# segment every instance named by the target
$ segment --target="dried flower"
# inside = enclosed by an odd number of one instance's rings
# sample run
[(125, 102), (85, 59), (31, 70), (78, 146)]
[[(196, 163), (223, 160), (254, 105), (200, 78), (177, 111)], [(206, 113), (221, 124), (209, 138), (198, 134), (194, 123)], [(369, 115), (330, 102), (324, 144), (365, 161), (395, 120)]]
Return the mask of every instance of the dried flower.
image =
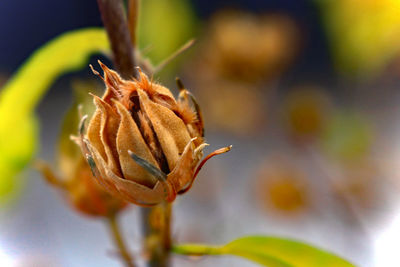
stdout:
[[(104, 73), (103, 79), (106, 85), (106, 91), (102, 98), (94, 96), (94, 102), (97, 108), (89, 123), (85, 136), (83, 126), (79, 138), (76, 139), (88, 161), (96, 178), (105, 188), (129, 201), (139, 205), (150, 206), (166, 201), (173, 201), (177, 194), (186, 192), (191, 186), (200, 169), (207, 160), (213, 156), (229, 151), (231, 147), (226, 147), (213, 152), (201, 162), (202, 152), (205, 146), (203, 122), (199, 107), (193, 96), (188, 92), (178, 80), (180, 91), (179, 97), (176, 101), (169, 89), (149, 80), (147, 76), (139, 70), (140, 79), (130, 81), (122, 79), (115, 71), (111, 70), (99, 61)], [(100, 77), (99, 73), (93, 70)]]
[(284, 15), (277, 14), (273, 15), (256, 15), (249, 13), (229, 10), (225, 10), (215, 14), (210, 20), (210, 24), (201, 44), (201, 50), (198, 54), (200, 55), (195, 61), (198, 71), (203, 76), (211, 76), (224, 77), (236, 81), (241, 81), (254, 83), (273, 79), (281, 74), (289, 65), (293, 61), (298, 49), (300, 36), (295, 22), (290, 18)]
[(95, 181), (91, 172), (90, 168), (83, 157), (78, 155), (76, 164), (72, 172), (72, 176), (61, 179), (56, 176), (45, 162), (39, 161), (36, 162), (36, 167), (41, 171), (43, 175), (50, 184), (62, 190), (69, 204), (78, 211), (86, 215), (107, 217), (117, 213), (127, 205), (127, 203), (121, 199), (108, 193)]
[(79, 148), (73, 145), (69, 137), (79, 123), (78, 108), (78, 103), (86, 103), (84, 111), (89, 112), (93, 111), (93, 107), (88, 104), (88, 87), (93, 88), (93, 83), (78, 82), (74, 83), (75, 95), (75, 103), (66, 115), (64, 119), (58, 145), (58, 151), (57, 156), (59, 175), (54, 173), (50, 167), (43, 161), (36, 161), (35, 165), (42, 173), (48, 183), (61, 190), (69, 204), (74, 208), (85, 215), (106, 217), (114, 215), (125, 207), (128, 203), (121, 199), (110, 194), (99, 185), (94, 179), (90, 168), (82, 154)]

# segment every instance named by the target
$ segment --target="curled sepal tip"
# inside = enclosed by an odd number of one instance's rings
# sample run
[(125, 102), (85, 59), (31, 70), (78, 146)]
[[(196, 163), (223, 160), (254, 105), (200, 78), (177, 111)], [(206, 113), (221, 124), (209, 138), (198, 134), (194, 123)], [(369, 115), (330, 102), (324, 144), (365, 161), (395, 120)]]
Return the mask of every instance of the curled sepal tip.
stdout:
[(86, 114), (83, 116), (82, 116), (79, 126), (79, 133), (82, 137), (84, 135), (85, 129), (85, 123), (88, 117), (88, 115)]
[(182, 190), (178, 192), (178, 194), (182, 194), (187, 192), (192, 186), (197, 176), (201, 169), (205, 164), (208, 160), (217, 155), (219, 155), (228, 152), (232, 149), (232, 145), (225, 147), (216, 150), (205, 157), (200, 163), (196, 169), (192, 179), (188, 186)]

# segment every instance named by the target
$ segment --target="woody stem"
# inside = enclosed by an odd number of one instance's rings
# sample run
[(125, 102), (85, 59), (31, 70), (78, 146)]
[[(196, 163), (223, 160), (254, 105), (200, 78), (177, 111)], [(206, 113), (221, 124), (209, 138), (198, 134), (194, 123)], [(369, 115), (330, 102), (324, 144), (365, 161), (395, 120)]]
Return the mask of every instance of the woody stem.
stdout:
[(171, 222), (172, 204), (168, 203), (163, 203), (154, 207), (148, 208), (142, 208), (142, 225), (145, 236), (145, 247), (148, 258), (147, 267), (167, 267), (170, 265), (169, 256), (172, 244), (171, 239)]
[(120, 231), (120, 228), (115, 215), (110, 215), (108, 219), (108, 225), (113, 238), (116, 246), (118, 247), (120, 257), (122, 258), (124, 262), (126, 267), (135, 267), (135, 264), (134, 264), (131, 256), (126, 247)]
[(97, 0), (103, 23), (106, 29), (111, 46), (113, 56), (113, 60), (116, 68), (123, 78), (128, 79), (133, 77), (137, 77), (138, 74), (135, 68), (136, 64), (134, 56), (134, 48), (131, 39), (131, 35), (128, 24), (127, 16), (125, 10), (123, 0)]

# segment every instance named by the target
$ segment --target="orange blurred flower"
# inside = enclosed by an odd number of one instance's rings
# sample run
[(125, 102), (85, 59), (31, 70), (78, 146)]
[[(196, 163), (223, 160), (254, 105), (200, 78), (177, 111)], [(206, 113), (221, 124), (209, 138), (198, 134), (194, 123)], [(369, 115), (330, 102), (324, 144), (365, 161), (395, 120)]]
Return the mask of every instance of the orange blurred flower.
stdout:
[(258, 196), (262, 204), (268, 208), (283, 214), (291, 214), (304, 212), (310, 204), (307, 185), (308, 186), (304, 173), (288, 161), (286, 159), (278, 157), (279, 158), (270, 158), (261, 165), (258, 173), (257, 188)]
[(297, 141), (305, 141), (312, 140), (320, 136), (325, 127), (330, 114), (331, 113), (332, 105), (330, 98), (324, 91), (315, 87), (308, 86), (306, 87), (297, 88), (287, 95), (283, 105), (283, 114), (289, 135)]
[(223, 76), (235, 80), (240, 80), (252, 82), (263, 80), (273, 77), (280, 73), (292, 60), (297, 50), (299, 34), (295, 24), (290, 18), (283, 15), (263, 15), (259, 16), (248, 13), (236, 11), (224, 11), (216, 14), (211, 20), (207, 37), (203, 50), (202, 57), (204, 57), (202, 61), (206, 63), (207, 69), (211, 72), (215, 72), (217, 76)]

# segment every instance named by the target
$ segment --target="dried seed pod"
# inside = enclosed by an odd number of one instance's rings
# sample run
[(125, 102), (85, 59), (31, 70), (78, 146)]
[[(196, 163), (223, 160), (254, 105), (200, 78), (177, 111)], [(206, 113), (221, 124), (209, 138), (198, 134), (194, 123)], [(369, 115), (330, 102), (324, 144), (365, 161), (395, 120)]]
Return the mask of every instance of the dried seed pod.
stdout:
[(117, 213), (125, 207), (128, 203), (117, 197), (110, 194), (99, 185), (94, 179), (89, 166), (81, 155), (78, 155), (76, 161), (77, 161), (72, 172), (72, 176), (59, 178), (54, 174), (49, 166), (44, 162), (40, 161), (36, 162), (36, 168), (40, 170), (48, 182), (52, 185), (62, 190), (67, 202), (76, 210), (86, 215), (93, 216), (107, 217)]
[[(205, 146), (203, 135), (204, 134), (203, 123), (199, 107), (194, 98), (179, 81), (180, 93), (176, 101), (169, 89), (151, 81), (144, 73), (139, 70), (140, 76), (138, 80), (124, 80), (114, 71), (108, 68), (99, 61), (104, 73), (103, 79), (106, 85), (106, 91), (102, 98), (94, 96), (94, 102), (97, 108), (91, 119), (86, 133), (81, 135), (77, 140), (84, 154), (91, 162), (93, 172), (100, 183), (111, 192), (120, 196), (129, 201), (139, 205), (150, 206), (166, 201), (173, 201), (178, 193), (186, 192), (190, 187), (197, 174), (198, 170), (211, 157), (206, 157), (204, 161), (199, 163), (203, 155), (202, 151)], [(231, 147), (227, 147), (210, 154), (212, 156), (229, 151)], [(93, 70), (95, 74), (100, 76), (98, 72)]]
[[(78, 109), (78, 103), (84, 103), (86, 112), (94, 111), (87, 102), (89, 97), (87, 87), (93, 88), (93, 83), (84, 83), (80, 82), (74, 84), (75, 90), (75, 103), (65, 117), (59, 139), (57, 156), (59, 175), (55, 174), (49, 166), (44, 161), (37, 161), (35, 165), (41, 171), (43, 175), (50, 184), (61, 190), (67, 201), (73, 208), (86, 215), (106, 217), (117, 213), (128, 204), (120, 198), (111, 195), (99, 185), (94, 179), (90, 168), (78, 147), (74, 146), (70, 139), (70, 135), (75, 129), (79, 122)], [(81, 120), (84, 121), (86, 117)], [(82, 125), (80, 127), (82, 132)]]

